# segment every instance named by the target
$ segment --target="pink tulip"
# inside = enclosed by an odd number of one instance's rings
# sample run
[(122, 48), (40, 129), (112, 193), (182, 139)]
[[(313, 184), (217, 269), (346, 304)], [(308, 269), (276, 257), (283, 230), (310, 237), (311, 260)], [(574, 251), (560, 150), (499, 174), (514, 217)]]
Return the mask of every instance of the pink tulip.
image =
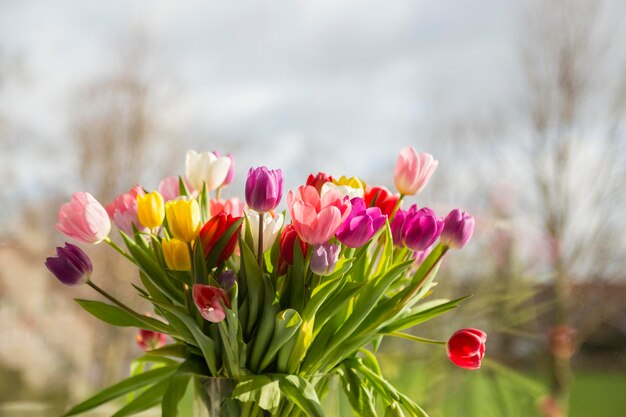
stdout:
[(347, 218), (351, 211), (351, 206), (348, 198), (344, 199), (338, 191), (334, 190), (329, 190), (321, 198), (318, 191), (312, 186), (300, 186), (295, 193), (291, 190), (287, 197), (287, 202), (293, 225), (301, 240), (312, 245), (316, 245), (324, 243), (328, 241)]
[(438, 161), (434, 160), (433, 156), (427, 153), (417, 153), (414, 148), (409, 146), (402, 149), (396, 163), (394, 174), (394, 179), (395, 185), (399, 192), (404, 195), (414, 195), (420, 192), (427, 184), (438, 165)]
[[(173, 176), (168, 176), (160, 181), (158, 187), (158, 191), (163, 197), (165, 202), (173, 200), (180, 196), (180, 187), (179, 177)], [(188, 180), (184, 177), (185, 184), (190, 192), (194, 192)]]
[(83, 243), (94, 244), (99, 243), (107, 237), (110, 231), (111, 227), (109, 216), (104, 208), (92, 195), (87, 192), (78, 192), (73, 194), (70, 201), (62, 206), (58, 216), (59, 222), (56, 226), (57, 230), (63, 233), (67, 236)]
[(225, 308), (230, 308), (230, 302), (227, 294), (224, 290), (220, 288), (202, 284), (194, 284), (192, 290), (192, 294), (194, 302), (202, 317), (208, 321), (215, 323), (219, 322), (225, 319), (226, 315)]
[(128, 193), (124, 193), (117, 196), (111, 203), (106, 206), (106, 210), (110, 219), (114, 222), (117, 227), (129, 236), (133, 236), (133, 223), (138, 230), (146, 230), (139, 222), (137, 214), (137, 195), (144, 195), (143, 189), (138, 185), (131, 189)]
[(233, 217), (243, 217), (246, 206), (239, 198), (235, 197), (230, 199), (224, 200), (210, 200), (210, 212), (211, 216), (215, 216), (221, 212), (226, 212), (224, 213), (229, 214)]

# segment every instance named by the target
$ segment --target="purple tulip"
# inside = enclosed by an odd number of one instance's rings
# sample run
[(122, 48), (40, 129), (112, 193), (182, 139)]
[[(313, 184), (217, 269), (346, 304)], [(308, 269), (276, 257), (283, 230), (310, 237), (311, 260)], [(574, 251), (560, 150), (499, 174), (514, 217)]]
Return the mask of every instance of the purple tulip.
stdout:
[(420, 251), (427, 249), (435, 242), (442, 232), (444, 225), (444, 219), (436, 216), (434, 212), (428, 208), (421, 208), (415, 212), (415, 214), (406, 218), (402, 229), (403, 244), (413, 250)]
[(335, 244), (324, 243), (320, 245), (315, 245), (310, 262), (310, 267), (311, 271), (319, 275), (326, 276), (333, 273), (339, 256), (339, 246)]
[(83, 284), (88, 281), (93, 269), (92, 264), (88, 256), (77, 246), (66, 242), (65, 247), (57, 247), (57, 257), (48, 257), (45, 262), (46, 267), (64, 284), (72, 286)]
[(282, 197), (283, 179), (282, 171), (279, 169), (275, 170), (271, 170), (264, 166), (257, 168), (250, 168), (247, 178), (245, 190), (246, 202), (250, 208), (258, 212), (267, 212), (275, 209)]
[(223, 272), (222, 272), (217, 279), (217, 281), (222, 288), (226, 291), (228, 292), (233, 286), (236, 280), (236, 276), (234, 272), (231, 270), (227, 270)]
[(454, 209), (445, 217), (445, 225), (441, 234), (441, 243), (453, 249), (462, 249), (468, 242), (471, 238), (474, 230), (475, 222), (473, 217), (468, 212), (462, 212), (458, 209)]
[(337, 239), (343, 244), (352, 248), (357, 248), (365, 245), (384, 224), (387, 218), (378, 207), (373, 207), (367, 208), (363, 199), (358, 197), (351, 199), (352, 209), (349, 215), (345, 221), (339, 228), (336, 234)]
[(417, 211), (417, 205), (412, 205), (409, 209), (405, 210), (402, 209), (398, 209), (392, 221), (391, 225), (391, 229), (394, 245), (397, 247), (401, 247), (404, 245), (403, 240), (403, 228), (404, 224), (408, 219), (413, 217)]

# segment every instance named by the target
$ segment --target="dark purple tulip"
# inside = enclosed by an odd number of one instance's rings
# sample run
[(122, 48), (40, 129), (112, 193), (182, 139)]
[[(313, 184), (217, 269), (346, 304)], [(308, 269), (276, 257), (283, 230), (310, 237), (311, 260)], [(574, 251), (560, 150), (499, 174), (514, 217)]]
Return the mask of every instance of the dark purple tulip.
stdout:
[(48, 269), (64, 284), (70, 286), (83, 284), (87, 282), (93, 270), (92, 264), (88, 256), (77, 246), (66, 242), (65, 247), (57, 247), (57, 257), (47, 257), (45, 264)]
[(357, 248), (365, 245), (384, 224), (387, 218), (378, 207), (373, 207), (367, 208), (362, 198), (356, 197), (351, 200), (352, 209), (345, 222), (341, 225), (336, 233), (337, 239), (343, 244), (352, 248)]
[(222, 288), (227, 292), (232, 288), (236, 280), (236, 276), (234, 272), (231, 270), (226, 270), (220, 274), (217, 280), (217, 281)]
[(316, 274), (325, 276), (333, 273), (339, 256), (339, 246), (335, 244), (326, 243), (319, 245), (315, 245), (310, 262), (310, 270)]
[(404, 245), (413, 250), (420, 251), (427, 249), (435, 242), (442, 232), (444, 225), (444, 219), (436, 216), (434, 212), (428, 208), (422, 208), (415, 211), (412, 206), (404, 222), (402, 229), (402, 237)]
[(474, 230), (475, 222), (473, 217), (469, 214), (458, 209), (454, 209), (445, 217), (445, 225), (441, 237), (442, 244), (455, 249), (462, 249), (468, 242), (471, 238)]
[(245, 190), (246, 202), (250, 208), (258, 212), (267, 212), (275, 209), (282, 197), (283, 181), (282, 171), (279, 169), (275, 170), (271, 170), (264, 166), (257, 168), (250, 168), (247, 178)]

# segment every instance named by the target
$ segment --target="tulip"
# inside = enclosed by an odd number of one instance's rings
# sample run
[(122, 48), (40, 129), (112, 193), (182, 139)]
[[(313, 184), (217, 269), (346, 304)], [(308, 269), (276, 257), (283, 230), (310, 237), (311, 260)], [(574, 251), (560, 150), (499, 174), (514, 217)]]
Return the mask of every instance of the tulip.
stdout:
[(394, 244), (397, 247), (403, 247), (403, 232), (402, 234), (404, 224), (408, 217), (413, 216), (417, 210), (416, 205), (412, 205), (408, 210), (404, 210), (400, 209), (396, 212), (391, 223), (391, 231)]
[(142, 350), (146, 351), (150, 350), (157, 349), (165, 345), (167, 339), (167, 335), (159, 332), (144, 329), (140, 329), (136, 336), (136, 340), (137, 344)]
[[(265, 253), (274, 243), (282, 227), (284, 219), (283, 213), (274, 216), (270, 213), (261, 213), (263, 216), (263, 226), (262, 237), (263, 241), (262, 248), (262, 253)], [(254, 253), (257, 253), (259, 248), (259, 213), (250, 210), (246, 213), (247, 217), (246, 216), (251, 232), (253, 241)]]
[(350, 202), (346, 199), (336, 190), (330, 190), (321, 197), (315, 188), (311, 186), (300, 186), (295, 193), (291, 190), (287, 197), (288, 206), (294, 227), (302, 241), (314, 245), (324, 243), (330, 239), (348, 216), (351, 210)]
[(226, 315), (225, 308), (230, 308), (230, 302), (227, 294), (223, 289), (203, 284), (193, 284), (192, 295), (196, 306), (203, 318), (210, 322), (217, 323), (223, 320)]
[(243, 217), (245, 209), (245, 205), (239, 198), (235, 197), (230, 199), (224, 200), (220, 200), (214, 199), (210, 200), (210, 212), (211, 216), (215, 216), (221, 212), (224, 212), (234, 217)]
[(245, 193), (247, 205), (253, 210), (260, 212), (267, 212), (275, 209), (282, 198), (283, 178), (281, 169), (271, 170), (265, 167), (254, 168), (250, 168), (247, 178), (245, 188)]
[[(175, 176), (168, 176), (160, 181), (157, 188), (158, 192), (163, 196), (165, 202), (169, 201), (174, 200), (180, 196), (180, 178)], [(189, 191), (193, 191), (193, 188), (187, 179), (183, 177), (183, 182), (184, 180), (186, 186)]]
[(129, 236), (133, 236), (133, 225), (139, 230), (145, 230), (139, 221), (137, 213), (137, 196), (145, 194), (143, 190), (139, 185), (137, 185), (127, 192), (119, 195), (105, 208), (110, 219), (114, 222), (117, 227)]
[(352, 248), (357, 248), (365, 245), (384, 224), (387, 218), (378, 207), (373, 207), (367, 208), (363, 199), (359, 198), (355, 198), (351, 200), (352, 209), (348, 217), (336, 232), (337, 239), (343, 244)]
[(341, 176), (339, 179), (335, 179), (331, 181), (338, 186), (348, 186), (354, 188), (365, 190), (366, 186), (365, 182), (360, 179), (359, 178), (354, 176), (352, 177)]
[(92, 244), (97, 244), (107, 238), (111, 228), (111, 224), (108, 214), (104, 208), (92, 195), (87, 192), (78, 192), (72, 195), (70, 202), (66, 203), (62, 206), (58, 216), (59, 222), (56, 226), (57, 230), (63, 233), (67, 236), (83, 243)]
[(365, 203), (367, 207), (379, 207), (383, 214), (384, 214), (391, 218), (400, 198), (399, 194), (393, 194), (386, 188), (381, 186), (367, 187), (364, 197)]
[(409, 146), (402, 149), (396, 163), (394, 174), (394, 179), (395, 185), (399, 192), (404, 195), (414, 195), (420, 192), (427, 184), (438, 165), (438, 161), (434, 160), (433, 156), (427, 153), (417, 153), (414, 148)]
[(197, 237), (201, 221), (201, 216), (199, 207), (196, 200), (187, 200), (181, 199), (168, 202), (165, 206), (165, 211), (170, 233), (176, 238), (187, 243), (191, 242)]
[(283, 261), (288, 265), (293, 265), (294, 250), (296, 239), (298, 240), (301, 252), (305, 256), (309, 248), (308, 247), (307, 243), (298, 238), (297, 232), (293, 224), (289, 224), (284, 227), (281, 234), (279, 246), (280, 246), (280, 259), (279, 264)]
[(445, 218), (445, 224), (441, 236), (441, 240), (442, 244), (454, 249), (461, 249), (468, 243), (472, 236), (474, 229), (475, 222), (473, 217), (469, 214), (454, 208)]
[(88, 281), (93, 270), (92, 264), (88, 256), (77, 246), (66, 242), (65, 247), (56, 247), (57, 257), (48, 257), (45, 262), (45, 266), (55, 275), (60, 282), (66, 285), (72, 286), (84, 284)]
[(223, 272), (222, 272), (217, 279), (218, 284), (226, 291), (229, 291), (234, 285), (236, 281), (236, 276), (233, 270), (227, 270)]
[(211, 191), (221, 186), (224, 182), (228, 175), (231, 163), (230, 157), (217, 157), (213, 152), (205, 152), (199, 153), (193, 150), (189, 150), (186, 156), (186, 177), (194, 188), (199, 191), (203, 189), (204, 184), (206, 184), (207, 190)]
[(406, 219), (402, 228), (402, 240), (404, 245), (415, 251), (422, 251), (427, 249), (435, 242), (442, 232), (444, 225), (444, 219), (440, 217), (436, 217), (435, 213), (430, 209), (426, 208), (422, 208), (409, 215)]
[(176, 238), (173, 238), (169, 240), (164, 240), (161, 242), (163, 253), (167, 267), (172, 270), (183, 271), (191, 270), (191, 262), (188, 244), (185, 242)]
[(328, 192), (332, 190), (337, 192), (343, 197), (347, 197), (350, 199), (359, 197), (360, 198), (364, 197), (364, 192), (363, 188), (358, 187), (354, 187), (346, 184), (340, 185), (330, 182), (328, 182), (322, 185), (321, 194), (323, 196)]
[(165, 215), (164, 200), (160, 193), (154, 191), (147, 194), (137, 196), (137, 212), (140, 223), (150, 229), (155, 229), (162, 225)]
[(456, 365), (462, 368), (472, 370), (479, 369), (485, 352), (485, 344), (487, 337), (486, 333), (480, 330), (471, 328), (467, 328), (456, 331), (447, 342), (447, 353), (450, 360)]
[(306, 185), (315, 187), (319, 194), (321, 191), (323, 184), (333, 181), (333, 177), (322, 172), (318, 172), (317, 175), (310, 174), (306, 181)]
[[(221, 237), (224, 235), (225, 231), (239, 219), (223, 212), (207, 221), (201, 229), (199, 235), (203, 250), (204, 256), (207, 257)], [(218, 262), (223, 262), (233, 254), (237, 243), (239, 227), (234, 232), (218, 257)]]
[[(230, 166), (227, 174), (221, 186), (225, 187), (231, 184), (234, 178), (235, 172), (235, 164), (234, 159), (230, 153), (226, 153), (226, 157), (230, 159)], [(213, 153), (217, 158), (221, 157), (220, 153), (216, 151), (213, 151)]]
[(311, 271), (319, 275), (326, 276), (333, 273), (339, 256), (339, 246), (335, 244), (325, 243), (314, 247), (310, 262), (310, 267)]

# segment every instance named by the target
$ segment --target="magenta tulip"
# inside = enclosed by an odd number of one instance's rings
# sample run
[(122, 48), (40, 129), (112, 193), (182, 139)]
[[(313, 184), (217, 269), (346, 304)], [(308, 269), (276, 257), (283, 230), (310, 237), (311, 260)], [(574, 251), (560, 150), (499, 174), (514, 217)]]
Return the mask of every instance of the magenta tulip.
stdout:
[(247, 205), (253, 210), (260, 212), (267, 212), (275, 209), (282, 197), (283, 187), (283, 177), (281, 169), (271, 170), (264, 166), (257, 168), (250, 168), (247, 178), (245, 188), (245, 194)]
[(376, 207), (367, 208), (363, 199), (358, 197), (351, 199), (352, 209), (348, 217), (336, 232), (337, 239), (343, 244), (352, 248), (357, 248), (366, 244), (385, 223), (387, 216), (382, 213), (380, 208)]
[(446, 216), (443, 230), (441, 234), (441, 240), (442, 244), (454, 249), (462, 249), (470, 240), (473, 234), (475, 223), (474, 218), (469, 214), (458, 209), (454, 209)]
[(450, 360), (456, 365), (462, 368), (472, 370), (479, 369), (485, 353), (485, 344), (487, 337), (486, 333), (481, 330), (472, 328), (467, 328), (456, 331), (447, 342), (447, 353)]
[(111, 227), (110, 219), (106, 210), (92, 195), (87, 192), (78, 192), (72, 195), (70, 202), (66, 203), (62, 206), (58, 216), (59, 222), (56, 226), (57, 230), (63, 233), (67, 236), (83, 243), (92, 244), (96, 244), (104, 240), (109, 234)]
[(435, 242), (442, 232), (444, 225), (444, 219), (436, 216), (434, 212), (428, 208), (421, 208), (415, 212), (415, 214), (405, 220), (402, 230), (403, 241), (404, 245), (415, 251), (422, 251), (428, 248)]

